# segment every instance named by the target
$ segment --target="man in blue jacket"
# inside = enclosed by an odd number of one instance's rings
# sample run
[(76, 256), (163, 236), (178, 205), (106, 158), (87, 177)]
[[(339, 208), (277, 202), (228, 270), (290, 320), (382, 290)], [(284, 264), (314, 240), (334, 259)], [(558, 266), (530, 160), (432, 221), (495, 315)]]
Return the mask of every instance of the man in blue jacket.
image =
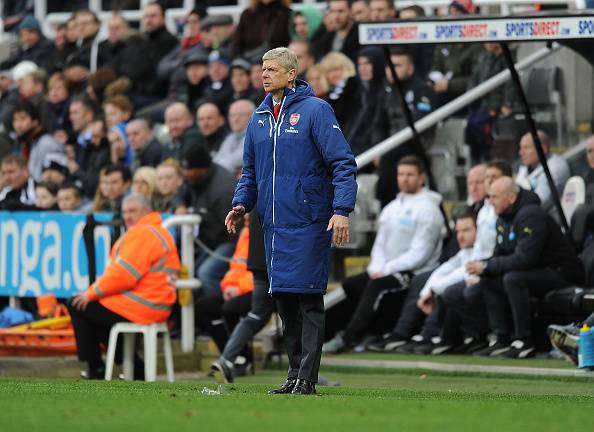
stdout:
[(288, 379), (281, 387), (270, 392), (274, 394), (314, 394), (319, 370), (325, 323), (323, 297), (327, 286), (329, 253), (332, 239), (338, 247), (349, 241), (348, 215), (354, 208), (357, 188), (356, 181), (356, 165), (352, 152), (339, 127), (333, 111), (327, 103), (316, 97), (307, 83), (296, 79), (298, 64), (295, 54), (286, 48), (275, 48), (263, 55), (262, 77), (264, 90), (269, 94), (250, 119), (245, 139), (243, 173), (235, 192), (232, 209), (225, 220), (229, 232), (234, 232), (236, 225), (245, 213), (251, 211), (256, 205), (263, 226), (270, 291), (275, 299), (283, 322), (283, 332), (289, 360)]

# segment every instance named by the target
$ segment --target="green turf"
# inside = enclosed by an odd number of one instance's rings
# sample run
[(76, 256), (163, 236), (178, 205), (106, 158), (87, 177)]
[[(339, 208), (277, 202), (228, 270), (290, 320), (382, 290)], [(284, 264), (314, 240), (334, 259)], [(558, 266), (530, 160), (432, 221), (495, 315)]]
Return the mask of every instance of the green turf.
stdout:
[(0, 379), (0, 431), (85, 431), (89, 430), (162, 431), (328, 431), (367, 431), (386, 430), (409, 431), (581, 431), (592, 430), (593, 385), (588, 381), (511, 379), (491, 377), (457, 377), (426, 374), (395, 373), (387, 374), (330, 372), (327, 378), (341, 382), (341, 387), (320, 388), (320, 395), (313, 397), (269, 396), (265, 391), (283, 380), (283, 372), (265, 371), (223, 387), (224, 395), (207, 396), (200, 393), (205, 386), (215, 390), (217, 385), (204, 381), (174, 383), (85, 382), (70, 380)]

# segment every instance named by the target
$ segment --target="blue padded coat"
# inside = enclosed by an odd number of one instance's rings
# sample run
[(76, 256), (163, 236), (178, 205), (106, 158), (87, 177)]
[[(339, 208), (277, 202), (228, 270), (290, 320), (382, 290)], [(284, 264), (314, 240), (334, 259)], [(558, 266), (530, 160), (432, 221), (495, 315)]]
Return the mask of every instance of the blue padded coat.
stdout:
[(325, 294), (327, 286), (330, 248), (332, 233), (325, 230), (333, 213), (347, 216), (354, 208), (357, 190), (355, 158), (339, 127), (332, 108), (324, 101), (316, 97), (306, 81), (297, 80), (295, 89), (286, 89), (277, 122), (274, 118), (272, 95), (268, 95), (250, 119), (244, 145), (244, 163), (242, 175), (235, 191), (233, 206), (242, 205), (248, 213), (256, 206), (263, 226), (267, 265), (271, 293), (284, 292), (300, 294)]

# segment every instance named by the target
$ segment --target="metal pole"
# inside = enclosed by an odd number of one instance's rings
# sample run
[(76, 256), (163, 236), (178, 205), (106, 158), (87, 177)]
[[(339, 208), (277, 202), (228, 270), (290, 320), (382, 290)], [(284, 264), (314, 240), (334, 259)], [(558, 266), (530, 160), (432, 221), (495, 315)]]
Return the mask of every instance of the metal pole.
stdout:
[(560, 198), (548, 166), (547, 157), (543, 149), (542, 144), (538, 136), (536, 125), (532, 116), (527, 98), (525, 94), (518, 74), (514, 64), (512, 56), (507, 43), (501, 43), (501, 45), (506, 62), (511, 75), (511, 79), (514, 84), (524, 110), (526, 121), (528, 125), (540, 163), (544, 171), (554, 204), (559, 214), (560, 221), (566, 235), (571, 236), (569, 227), (562, 208)]
[[(397, 74), (393, 63), (392, 62), (388, 47), (384, 45), (384, 52), (393, 80), (394, 86), (396, 87), (401, 103), (404, 115), (409, 127), (412, 131), (414, 144), (417, 148), (417, 151), (426, 169), (427, 177), (430, 189), (437, 191), (436, 183), (432, 172), (429, 159), (423, 148), (421, 138), (415, 126), (415, 122), (411, 111), (406, 99), (402, 83)], [(440, 210), (444, 219), (444, 224), (446, 228), (448, 237), (452, 234), (451, 229), (448, 222), (448, 218), (443, 207), (443, 203), (440, 203)]]

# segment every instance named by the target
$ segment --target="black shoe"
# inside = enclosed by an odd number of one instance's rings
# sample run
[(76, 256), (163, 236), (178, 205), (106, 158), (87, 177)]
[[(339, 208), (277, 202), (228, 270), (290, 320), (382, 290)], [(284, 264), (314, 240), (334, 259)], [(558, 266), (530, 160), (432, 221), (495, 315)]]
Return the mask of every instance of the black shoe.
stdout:
[(316, 392), (315, 383), (305, 380), (298, 379), (291, 393), (293, 394), (300, 395), (307, 395), (316, 394)]
[(234, 382), (233, 370), (226, 364), (225, 360), (220, 359), (212, 363), (211, 368), (211, 373), (212, 375), (218, 383), (222, 383), (229, 384)]
[(427, 341), (420, 335), (414, 335), (409, 342), (395, 349), (394, 352), (400, 354), (413, 354), (415, 348), (421, 345), (426, 344)]
[(454, 350), (454, 354), (471, 354), (478, 351), (486, 348), (489, 344), (488, 340), (484, 338), (475, 336), (470, 336), (465, 338), (462, 344), (457, 346)]
[(430, 353), (432, 355), (438, 355), (453, 354), (456, 347), (456, 346), (443, 341), (434, 346)]
[(533, 357), (536, 353), (536, 349), (533, 343), (529, 341), (525, 340), (518, 339), (512, 342), (508, 350), (499, 356), (506, 358), (511, 358), (520, 359)]
[(381, 339), (375, 343), (369, 344), (367, 348), (371, 351), (380, 352), (394, 352), (398, 348), (406, 344), (409, 341), (395, 334), (388, 333), (383, 335)]
[(105, 370), (104, 366), (99, 368), (89, 368), (85, 371), (81, 371), (80, 374), (80, 378), (84, 380), (103, 380), (105, 377)]
[(290, 378), (286, 380), (286, 381), (283, 385), (276, 389), (271, 390), (267, 393), (269, 394), (291, 394), (296, 385), (297, 381), (298, 380), (294, 378)]
[(579, 329), (576, 325), (571, 324), (566, 326), (556, 325), (549, 325), (547, 331), (548, 335), (553, 346), (561, 352), (565, 358), (575, 365), (578, 366), (578, 351)]
[(488, 356), (495, 357), (503, 354), (510, 349), (509, 341), (504, 339), (496, 339), (491, 341), (488, 347), (484, 348), (485, 349), (478, 350), (473, 353), (474, 356), (483, 356), (487, 357)]

